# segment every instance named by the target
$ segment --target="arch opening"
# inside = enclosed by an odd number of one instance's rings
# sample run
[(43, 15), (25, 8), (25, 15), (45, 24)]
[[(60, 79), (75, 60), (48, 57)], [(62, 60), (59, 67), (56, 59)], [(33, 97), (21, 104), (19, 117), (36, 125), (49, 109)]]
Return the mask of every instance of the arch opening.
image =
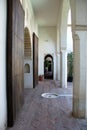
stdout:
[(47, 54), (44, 58), (44, 78), (47, 79), (53, 79), (53, 57), (49, 54)]
[(72, 32), (71, 23), (72, 25), (71, 20), (71, 10), (70, 8), (68, 12), (68, 16), (67, 29), (67, 51), (68, 53), (73, 52), (73, 43), (72, 36)]
[(31, 64), (31, 48), (32, 50), (31, 45), (31, 40), (30, 33), (28, 27), (25, 27), (24, 30), (24, 88), (28, 88), (32, 86), (31, 75), (32, 71), (31, 67), (32, 69)]
[(68, 82), (72, 82), (73, 80), (73, 46), (72, 33), (71, 24), (72, 26), (71, 21), (71, 10), (70, 8), (68, 12), (68, 16), (67, 29), (67, 80)]

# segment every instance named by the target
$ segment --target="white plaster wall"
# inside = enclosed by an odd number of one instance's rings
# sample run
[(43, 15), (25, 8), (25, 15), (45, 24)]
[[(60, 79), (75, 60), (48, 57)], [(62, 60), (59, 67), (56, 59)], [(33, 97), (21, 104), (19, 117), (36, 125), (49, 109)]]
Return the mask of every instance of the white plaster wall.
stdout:
[(6, 99), (6, 0), (0, 0), (0, 11), (1, 9), (0, 14), (0, 130), (5, 130), (5, 126), (7, 122), (7, 114)]
[(32, 43), (32, 33), (35, 32), (37, 36), (38, 34), (38, 25), (36, 19), (36, 17), (33, 10), (32, 5), (30, 0), (25, 0), (27, 1), (23, 0), (22, 4), (25, 12), (25, 28), (27, 26), (30, 32), (31, 40)]
[(25, 64), (25, 63), (29, 63), (30, 65), (30, 71), (31, 69), (30, 74), (24, 74), (24, 87), (27, 88), (33, 88), (33, 43), (32, 38), (33, 40), (32, 35), (33, 37), (33, 32), (35, 32), (38, 37), (38, 26), (35, 15), (33, 10), (32, 5), (30, 0), (22, 0), (23, 10), (24, 8), (25, 14), (25, 27), (28, 27), (30, 33), (31, 43), (31, 51), (32, 49), (31, 54), (31, 59), (27, 59), (25, 60), (24, 58), (24, 66)]
[(76, 24), (81, 25), (81, 24), (86, 25), (87, 25), (87, 0), (76, 0)]
[(53, 56), (54, 66), (54, 79), (56, 79), (56, 54), (57, 40), (57, 28), (55, 27), (39, 27), (39, 31), (38, 29), (39, 35), (39, 47), (38, 45), (39, 49), (38, 55), (39, 57), (39, 63), (38, 70), (39, 72), (38, 73), (39, 75), (44, 74), (44, 56), (47, 54), (51, 54)]
[(68, 0), (64, 0), (62, 8), (61, 17), (61, 26), (59, 27), (61, 27), (60, 31), (61, 35), (60, 33), (61, 39), (61, 48), (64, 47), (62, 48), (67, 48), (67, 27), (68, 17), (69, 5), (69, 1)]
[(30, 68), (30, 73), (24, 73), (24, 88), (33, 88), (33, 79), (32, 81), (33, 77), (33, 70), (32, 72), (33, 69), (32, 60), (26, 60), (25, 58), (24, 63), (24, 67), (26, 63), (29, 64)]

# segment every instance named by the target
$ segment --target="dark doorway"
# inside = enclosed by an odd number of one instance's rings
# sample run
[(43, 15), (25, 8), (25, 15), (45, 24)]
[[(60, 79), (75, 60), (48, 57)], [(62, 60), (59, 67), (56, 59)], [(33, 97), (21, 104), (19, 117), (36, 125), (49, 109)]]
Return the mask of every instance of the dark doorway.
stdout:
[(34, 89), (35, 87), (38, 83), (38, 38), (34, 32), (33, 35), (33, 85)]
[(49, 54), (47, 54), (44, 59), (44, 78), (47, 79), (53, 79), (53, 57)]

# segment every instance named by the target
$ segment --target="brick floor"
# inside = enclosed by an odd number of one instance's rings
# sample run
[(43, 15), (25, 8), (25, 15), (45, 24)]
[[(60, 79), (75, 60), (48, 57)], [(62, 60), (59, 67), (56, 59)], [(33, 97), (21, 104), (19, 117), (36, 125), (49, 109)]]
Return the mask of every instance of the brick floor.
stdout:
[(39, 85), (34, 89), (25, 89), (25, 101), (24, 105), (19, 114), (16, 120), (13, 128), (9, 128), (6, 130), (87, 130), (87, 120), (85, 119), (77, 119), (72, 116), (72, 96), (59, 96), (58, 98), (54, 99), (48, 99), (41, 97), (41, 94), (45, 92), (55, 92), (59, 94), (67, 94), (72, 95), (72, 83), (68, 83), (68, 87), (66, 90), (66, 88), (64, 89), (60, 88), (60, 86), (59, 82), (50, 80), (51, 81), (45, 81), (39, 82)]

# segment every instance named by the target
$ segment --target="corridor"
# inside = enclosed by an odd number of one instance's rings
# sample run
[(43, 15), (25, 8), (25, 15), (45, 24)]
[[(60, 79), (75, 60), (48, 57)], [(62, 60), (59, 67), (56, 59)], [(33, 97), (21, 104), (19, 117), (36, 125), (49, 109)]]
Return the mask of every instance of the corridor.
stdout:
[[(46, 81), (39, 82), (39, 85), (34, 89), (25, 89), (24, 96), (25, 94), (25, 98), (24, 105), (19, 114), (13, 128), (6, 129), (9, 130), (87, 130), (87, 120), (79, 119), (74, 118), (72, 115), (72, 84), (68, 83), (68, 88), (60, 88), (60, 85), (58, 81), (49, 80), (51, 81), (46, 80)], [(58, 93), (56, 94), (62, 95), (57, 98), (53, 99), (45, 98), (41, 97), (41, 94), (45, 92), (47, 92)]]

